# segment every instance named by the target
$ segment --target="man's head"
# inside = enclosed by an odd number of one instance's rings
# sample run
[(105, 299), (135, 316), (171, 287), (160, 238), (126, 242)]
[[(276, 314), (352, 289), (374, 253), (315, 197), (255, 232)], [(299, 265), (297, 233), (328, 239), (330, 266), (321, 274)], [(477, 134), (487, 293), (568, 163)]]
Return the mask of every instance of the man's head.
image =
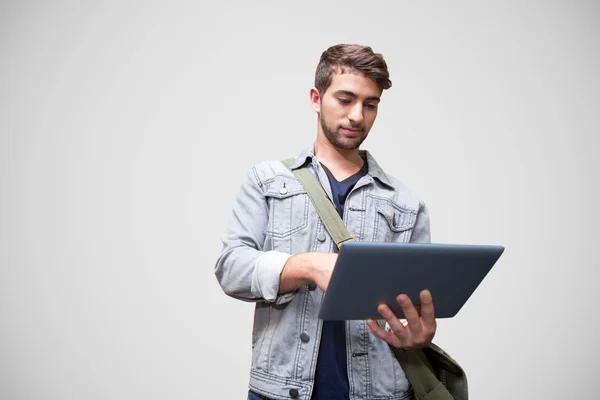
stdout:
[(314, 109), (319, 115), (319, 129), (329, 142), (341, 149), (350, 150), (357, 149), (366, 138), (374, 122), (377, 112), (377, 108), (382, 91), (391, 87), (387, 65), (381, 54), (374, 53), (370, 47), (357, 45), (338, 45), (328, 48), (322, 55), (315, 74), (315, 87), (311, 89), (311, 101)]

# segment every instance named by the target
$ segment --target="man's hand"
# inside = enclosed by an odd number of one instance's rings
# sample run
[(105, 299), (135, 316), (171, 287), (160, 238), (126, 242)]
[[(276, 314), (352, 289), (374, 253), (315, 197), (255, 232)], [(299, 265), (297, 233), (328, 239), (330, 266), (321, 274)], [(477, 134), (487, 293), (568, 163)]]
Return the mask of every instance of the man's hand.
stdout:
[(313, 281), (324, 293), (326, 290), (334, 267), (338, 256), (336, 253), (308, 252), (297, 254), (289, 258), (282, 271), (280, 281), (279, 293), (285, 293), (296, 289)]
[(393, 331), (391, 333), (383, 329), (373, 320), (368, 320), (367, 324), (374, 334), (391, 345), (397, 348), (412, 349), (425, 347), (431, 343), (436, 331), (436, 322), (434, 312), (433, 302), (431, 294), (428, 290), (423, 290), (420, 294), (421, 313), (418, 312), (407, 295), (402, 294), (397, 297), (397, 301), (401, 308), (406, 319), (406, 325), (403, 324), (387, 305), (379, 305), (378, 310)]
[(311, 274), (311, 280), (324, 292), (326, 291), (338, 256), (338, 254), (334, 253), (317, 253), (315, 258), (313, 261), (313, 266)]

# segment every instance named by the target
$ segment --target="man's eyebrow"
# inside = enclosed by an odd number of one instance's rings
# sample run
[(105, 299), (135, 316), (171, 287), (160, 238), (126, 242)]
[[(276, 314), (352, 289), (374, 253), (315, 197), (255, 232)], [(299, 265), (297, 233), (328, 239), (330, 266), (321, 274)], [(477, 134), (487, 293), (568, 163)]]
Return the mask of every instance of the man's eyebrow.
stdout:
[[(359, 97), (356, 94), (350, 91), (344, 90), (339, 90), (334, 93), (336, 94), (341, 94), (346, 95), (353, 98)], [(368, 101), (375, 101), (379, 102), (380, 101), (380, 97), (376, 96), (370, 96), (365, 99)]]

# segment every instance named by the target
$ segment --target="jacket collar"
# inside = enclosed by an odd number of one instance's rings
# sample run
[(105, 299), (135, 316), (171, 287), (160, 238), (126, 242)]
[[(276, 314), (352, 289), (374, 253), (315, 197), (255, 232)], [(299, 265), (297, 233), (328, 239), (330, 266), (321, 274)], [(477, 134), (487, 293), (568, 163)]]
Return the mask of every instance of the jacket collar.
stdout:
[[(366, 158), (368, 169), (367, 175), (369, 175), (384, 185), (392, 189), (396, 189), (386, 174), (369, 151), (365, 150), (359, 150), (360, 155), (364, 158)], [(307, 162), (317, 158), (314, 152), (314, 145), (306, 148), (296, 157), (291, 169), (296, 169), (304, 166)]]

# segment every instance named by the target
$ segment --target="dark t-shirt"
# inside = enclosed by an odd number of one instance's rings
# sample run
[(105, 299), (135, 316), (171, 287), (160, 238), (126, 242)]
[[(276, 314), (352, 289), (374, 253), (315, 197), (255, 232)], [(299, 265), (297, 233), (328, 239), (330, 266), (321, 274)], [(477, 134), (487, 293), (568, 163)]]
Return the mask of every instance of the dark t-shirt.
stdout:
[[(312, 400), (347, 400), (349, 396), (349, 389), (346, 354), (345, 321), (324, 321), (323, 324), (321, 341), (317, 363)], [(326, 167), (322, 165), (327, 173), (331, 187), (334, 203), (342, 219), (344, 207), (347, 196), (359, 179), (367, 173), (368, 167), (365, 159), (364, 165), (359, 172), (341, 182), (337, 181)]]

